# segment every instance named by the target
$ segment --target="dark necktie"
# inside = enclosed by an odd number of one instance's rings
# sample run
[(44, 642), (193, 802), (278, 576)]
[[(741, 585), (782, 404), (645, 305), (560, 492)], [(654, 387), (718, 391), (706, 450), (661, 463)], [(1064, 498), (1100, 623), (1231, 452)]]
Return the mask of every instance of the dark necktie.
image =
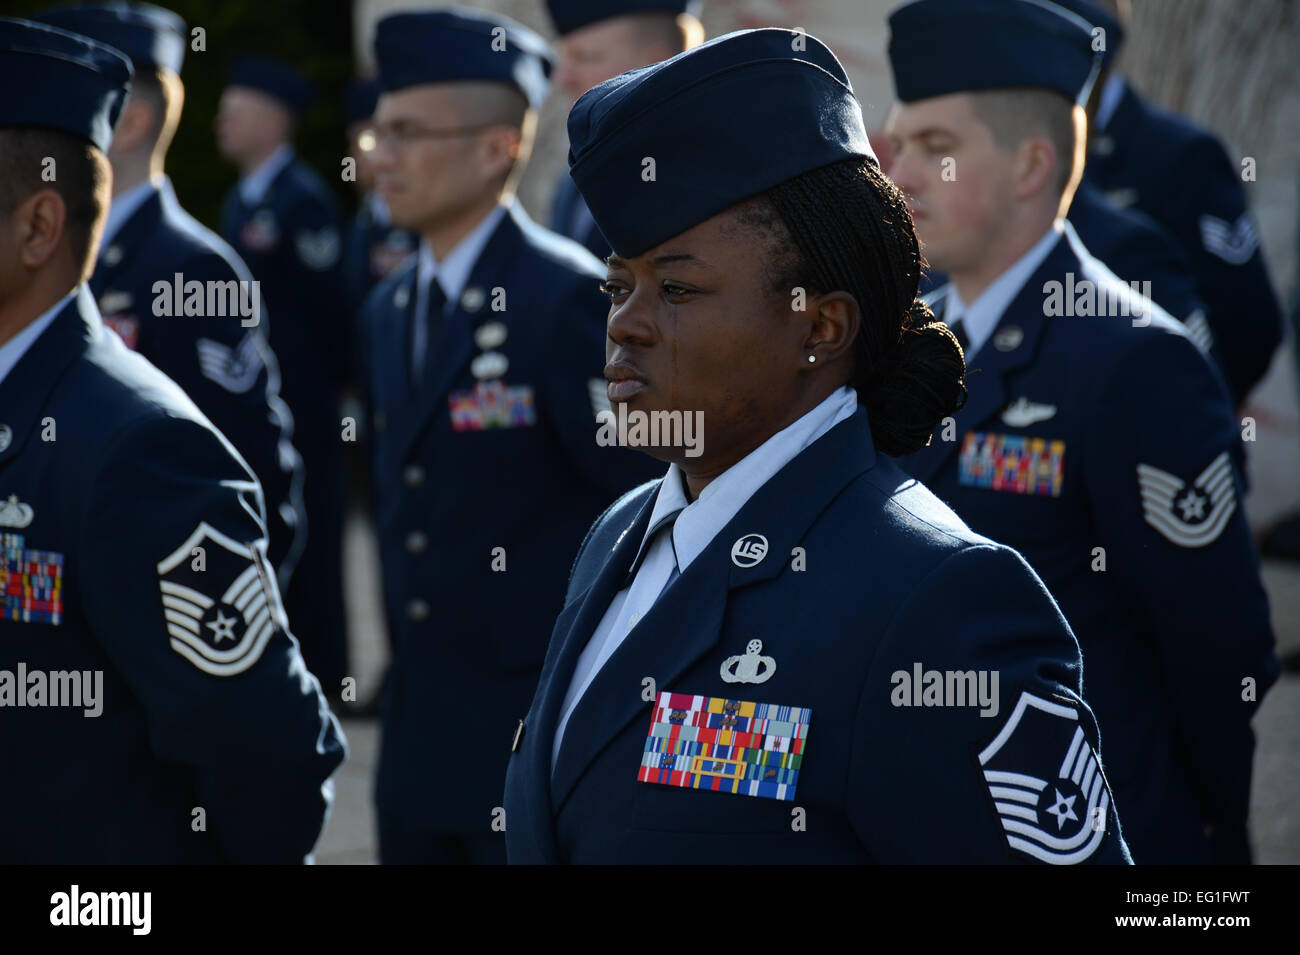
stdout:
[(434, 347), (443, 324), (446, 296), (436, 276), (431, 276), (427, 287), (424, 312), (422, 316), (417, 316), (417, 320), (423, 322), (424, 334), (424, 345), (422, 362), (418, 376), (413, 381), (413, 391), (420, 392), (428, 385), (433, 366), (433, 355)]

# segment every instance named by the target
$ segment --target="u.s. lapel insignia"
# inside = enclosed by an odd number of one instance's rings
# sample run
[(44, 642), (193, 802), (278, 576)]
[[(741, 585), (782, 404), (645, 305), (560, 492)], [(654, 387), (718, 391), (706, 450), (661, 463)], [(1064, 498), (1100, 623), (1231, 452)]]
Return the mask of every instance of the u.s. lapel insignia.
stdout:
[(13, 432), (10, 426), (6, 424), (0, 423), (0, 453), (3, 453), (9, 447), (12, 442), (13, 436)]
[(62, 576), (65, 559), (62, 553), (26, 549), (24, 535), (3, 532), (0, 536), (0, 619), (30, 623), (61, 624), (63, 613)]
[(768, 552), (768, 541), (762, 534), (750, 533), (736, 540), (731, 550), (731, 559), (736, 566), (743, 568), (753, 567), (762, 561)]
[(1138, 191), (1134, 188), (1122, 188), (1118, 189), (1105, 191), (1105, 198), (1113, 205), (1120, 208), (1126, 208), (1133, 205), (1137, 202), (1139, 196)]
[(400, 285), (395, 291), (393, 298), (393, 305), (398, 309), (405, 309), (409, 302), (410, 290), (407, 285)]
[(753, 639), (748, 642), (745, 654), (728, 657), (721, 665), (720, 674), (723, 681), (729, 683), (746, 683), (755, 684), (764, 683), (772, 677), (776, 670), (776, 663), (773, 657), (761, 655), (763, 645), (761, 640)]
[(707, 790), (790, 801), (794, 799), (812, 711), (806, 708), (676, 693), (663, 691), (656, 702), (637, 777), (639, 781), (690, 789)]
[(1009, 719), (991, 742), (978, 754), (983, 776), (1010, 847), (1043, 862), (1057, 865), (1078, 864), (1093, 856), (1105, 838), (1111, 795), (1096, 755), (1080, 723), (1079, 711), (1073, 706), (1049, 701), (1023, 690)]
[(504, 323), (494, 321), (481, 324), (474, 332), (474, 341), (476, 346), (483, 351), (490, 351), (502, 347), (508, 336), (508, 330)]
[(993, 337), (994, 347), (1001, 352), (1010, 352), (1018, 349), (1024, 339), (1024, 332), (1018, 325), (1008, 325), (998, 330)]
[(1006, 408), (1002, 415), (1002, 420), (1011, 427), (1024, 428), (1043, 421), (1050, 420), (1057, 412), (1056, 406), (1032, 402), (1026, 397), (1022, 396)]
[[(259, 659), (276, 628), (276, 598), (262, 564), (265, 555), (202, 522), (179, 547), (157, 565), (162, 602), (171, 648), (201, 670), (214, 676), (229, 677), (245, 671)], [(202, 564), (196, 568), (195, 548), (201, 548)]]
[(34, 511), (31, 505), (19, 501), (16, 495), (11, 494), (7, 500), (0, 502), (0, 527), (25, 528), (30, 524), (34, 517)]
[(1228, 450), (1224, 451), (1188, 486), (1176, 475), (1146, 464), (1138, 464), (1137, 471), (1145, 521), (1175, 545), (1190, 548), (1204, 547), (1218, 539), (1236, 508), (1236, 493), (1235, 478)]
[(492, 351), (485, 351), (475, 357), (471, 363), (471, 372), (475, 378), (481, 381), (502, 378), (509, 367), (509, 360), (503, 353)]
[(1057, 439), (972, 431), (965, 435), (959, 457), (958, 480), (960, 485), (1028, 495), (1059, 497), (1063, 488), (1065, 441)]
[(116, 244), (111, 244), (104, 249), (101, 256), (101, 260), (105, 266), (114, 267), (120, 263), (124, 255), (124, 251), (120, 245)]
[[(461, 295), (460, 304), (462, 309), (470, 313), (476, 313), (483, 307), (487, 298), (485, 290), (481, 286), (475, 285), (467, 286)], [(481, 348), (495, 348), (499, 345), (480, 345)], [(504, 342), (504, 333), (500, 340)], [(504, 332), (503, 324), (500, 329)]]

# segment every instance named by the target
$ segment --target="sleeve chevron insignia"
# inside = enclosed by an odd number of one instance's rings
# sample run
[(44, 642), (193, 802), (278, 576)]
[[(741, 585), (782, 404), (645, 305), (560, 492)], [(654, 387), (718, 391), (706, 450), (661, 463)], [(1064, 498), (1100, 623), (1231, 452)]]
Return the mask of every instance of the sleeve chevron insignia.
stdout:
[(1170, 541), (1180, 547), (1197, 548), (1206, 546), (1218, 539), (1237, 506), (1234, 475), (1228, 451), (1223, 451), (1189, 486), (1175, 475), (1147, 464), (1138, 464), (1137, 471), (1145, 521)]

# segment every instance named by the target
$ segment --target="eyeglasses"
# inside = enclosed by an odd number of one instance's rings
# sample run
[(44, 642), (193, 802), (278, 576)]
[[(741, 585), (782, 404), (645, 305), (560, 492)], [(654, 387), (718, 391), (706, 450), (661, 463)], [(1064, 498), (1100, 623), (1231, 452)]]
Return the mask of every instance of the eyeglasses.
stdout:
[(415, 141), (425, 139), (445, 139), (465, 136), (501, 124), (497, 122), (443, 129), (427, 129), (403, 123), (399, 123), (386, 127), (371, 127), (364, 130), (358, 137), (358, 145), (362, 152), (372, 152), (385, 144), (395, 148), (404, 147)]

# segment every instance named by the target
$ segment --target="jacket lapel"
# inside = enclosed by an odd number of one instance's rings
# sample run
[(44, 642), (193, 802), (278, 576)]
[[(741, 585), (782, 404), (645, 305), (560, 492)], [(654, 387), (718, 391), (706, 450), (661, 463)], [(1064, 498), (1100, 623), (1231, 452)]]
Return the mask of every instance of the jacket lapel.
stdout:
[(1002, 314), (992, 334), (969, 362), (967, 370), (968, 400), (954, 417), (956, 440), (946, 441), (934, 436), (929, 446), (901, 460), (904, 469), (924, 483), (932, 480), (946, 465), (950, 457), (958, 451), (964, 435), (1007, 406), (1014, 396), (1009, 395), (1006, 379), (1014, 372), (1033, 362), (1047, 318), (1043, 315), (1044, 283), (1050, 280), (1061, 281), (1071, 257), (1070, 243), (1062, 236)]
[(89, 289), (83, 284), (46, 329), (32, 344), (0, 384), (0, 454), (0, 465), (17, 456), (40, 422), (40, 413), (66, 370), (102, 332), (101, 320)]
[[(557, 813), (580, 778), (603, 749), (634, 720), (645, 716), (652, 704), (641, 699), (642, 679), (653, 677), (657, 693), (678, 688), (674, 684), (692, 665), (717, 645), (730, 591), (778, 576), (788, 565), (789, 556), (821, 512), (844, 486), (873, 465), (875, 457), (865, 410), (860, 409), (851, 419), (842, 422), (798, 455), (752, 496), (737, 515), (667, 589), (600, 670), (570, 717), (552, 778), (551, 803)], [(616, 549), (619, 558), (612, 581), (602, 575), (566, 640), (584, 647), (619, 587), (641, 540), (633, 534), (645, 521), (639, 521)], [(732, 547), (742, 536), (760, 534), (768, 541), (766, 555), (752, 567), (742, 568), (731, 558)], [(563, 699), (572, 675), (572, 663), (566, 671), (557, 666), (551, 691)], [(566, 646), (572, 661), (577, 655)], [(554, 733), (554, 717), (548, 727)]]
[[(137, 250), (156, 230), (163, 214), (160, 193), (156, 188), (122, 225), (110, 242), (101, 246), (95, 269), (89, 282), (91, 292), (97, 299), (105, 291), (113, 288), (114, 284), (131, 266), (139, 261)], [(171, 281), (171, 275), (163, 277)]]

